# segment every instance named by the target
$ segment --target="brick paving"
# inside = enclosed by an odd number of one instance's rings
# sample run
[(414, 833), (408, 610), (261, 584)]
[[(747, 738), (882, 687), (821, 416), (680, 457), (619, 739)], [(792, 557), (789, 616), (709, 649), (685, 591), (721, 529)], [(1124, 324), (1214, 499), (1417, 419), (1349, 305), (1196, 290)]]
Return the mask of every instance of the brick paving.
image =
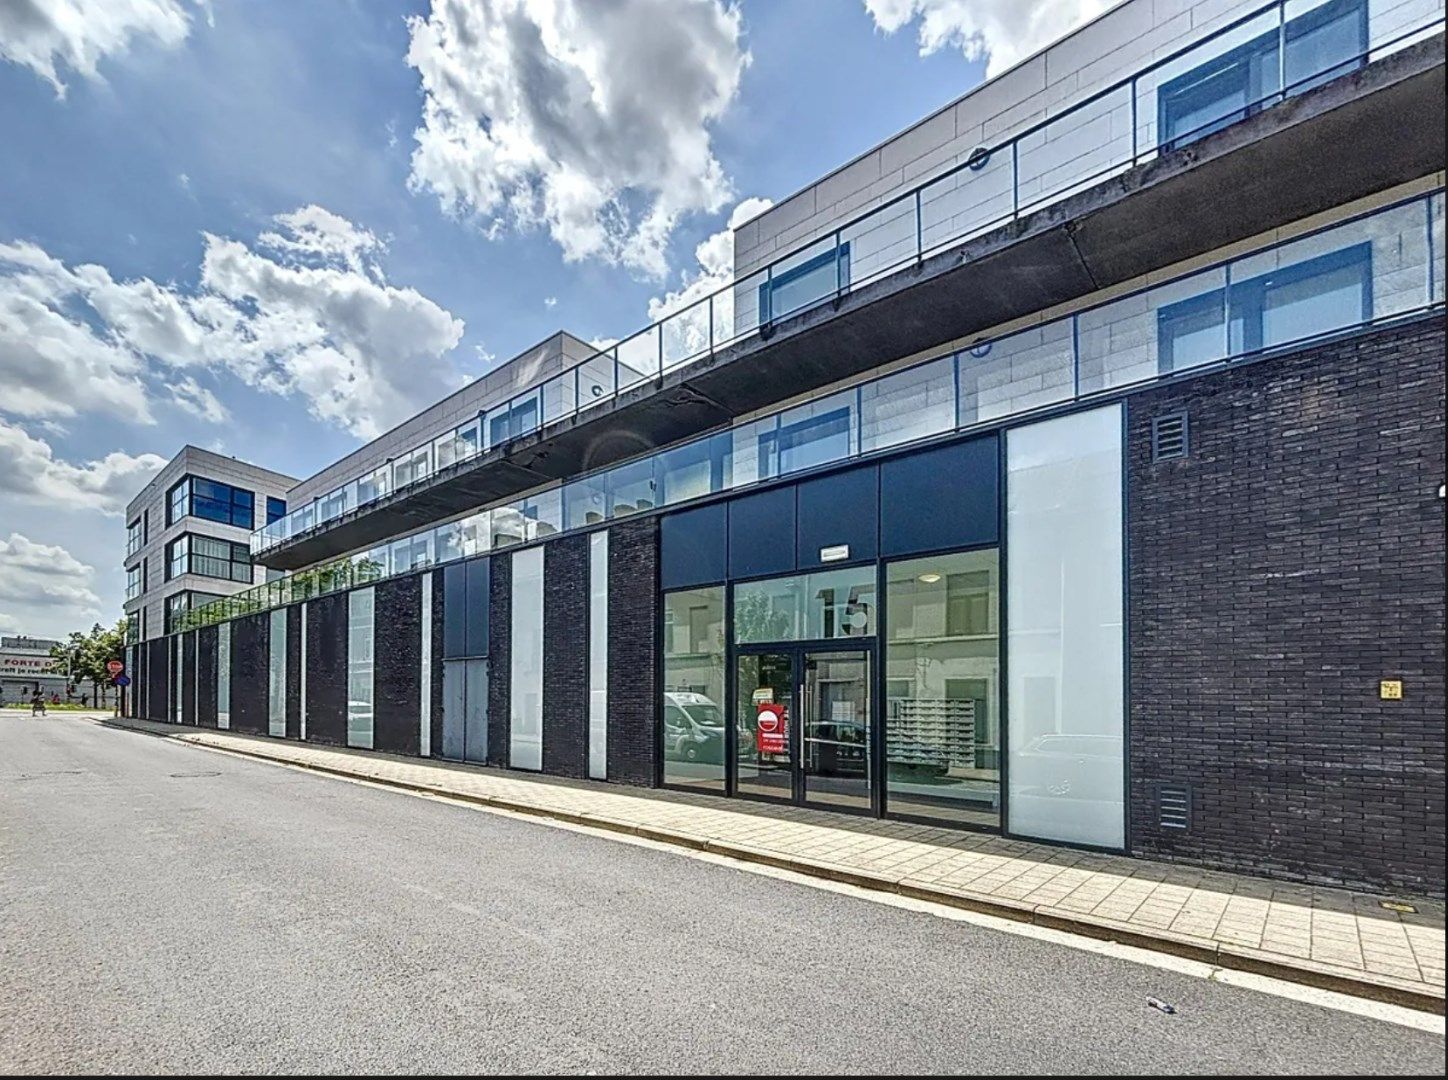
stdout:
[(1443, 902), (1411, 897), (1412, 912), (1389, 910), (1381, 904), (1405, 899), (1279, 881), (928, 826), (677, 792), (632, 788), (133, 720), (105, 720), (110, 723), (191, 743), (637, 835), (1048, 925), (1442, 1012), (1444, 996), (1445, 919)]

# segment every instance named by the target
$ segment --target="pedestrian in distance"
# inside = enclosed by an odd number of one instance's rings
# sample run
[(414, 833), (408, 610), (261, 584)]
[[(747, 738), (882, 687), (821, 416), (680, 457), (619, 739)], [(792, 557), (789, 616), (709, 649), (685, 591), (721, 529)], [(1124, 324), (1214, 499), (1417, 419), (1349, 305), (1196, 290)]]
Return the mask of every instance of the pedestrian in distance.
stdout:
[(37, 690), (33, 695), (31, 700), (32, 716), (46, 716), (46, 704), (43, 695)]

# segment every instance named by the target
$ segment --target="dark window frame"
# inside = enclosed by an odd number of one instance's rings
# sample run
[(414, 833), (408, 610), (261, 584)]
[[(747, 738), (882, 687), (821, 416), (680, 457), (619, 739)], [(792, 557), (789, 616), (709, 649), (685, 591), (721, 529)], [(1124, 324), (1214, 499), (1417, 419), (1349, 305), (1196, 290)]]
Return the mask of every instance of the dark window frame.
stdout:
[[(251, 490), (189, 473), (169, 489), (167, 496), (167, 523), (168, 527), (189, 516), (250, 531), (255, 527), (255, 493)], [(225, 511), (203, 512), (203, 507), (225, 507)], [(211, 490), (197, 491), (197, 484), (208, 485)]]
[(266, 496), (266, 524), (270, 525), (287, 515), (287, 504), (286, 500), (270, 496)]
[[(784, 317), (806, 309), (831, 297), (850, 286), (850, 243), (846, 241), (779, 274), (772, 273), (758, 288), (759, 323), (766, 324), (779, 317)], [(836, 265), (836, 285), (829, 293), (800, 306), (781, 312), (775, 312), (774, 296), (783, 288), (811, 275), (829, 265)]]
[[(248, 545), (225, 539), (187, 532), (167, 543), (165, 550), (165, 580), (169, 581), (184, 574), (249, 585), (254, 583), (254, 565)], [(224, 561), (220, 556), (195, 551), (193, 541), (198, 539), (225, 546), (228, 550), (228, 556)], [(227, 568), (225, 575), (199, 568), (212, 563), (219, 564), (225, 561)], [(184, 544), (184, 551), (176, 550)]]

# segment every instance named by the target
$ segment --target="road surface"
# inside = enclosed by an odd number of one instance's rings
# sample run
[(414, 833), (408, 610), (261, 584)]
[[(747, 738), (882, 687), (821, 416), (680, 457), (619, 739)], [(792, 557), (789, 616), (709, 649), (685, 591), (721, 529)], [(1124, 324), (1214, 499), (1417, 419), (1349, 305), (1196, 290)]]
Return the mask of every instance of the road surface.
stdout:
[[(0, 717), (0, 1071), (211, 1072), (1074, 1072), (1443, 1072), (1445, 1046), (1440, 1035), (685, 857), (522, 820), (197, 749), (72, 718)], [(1151, 997), (1172, 1003), (1175, 1016), (1147, 1007)]]

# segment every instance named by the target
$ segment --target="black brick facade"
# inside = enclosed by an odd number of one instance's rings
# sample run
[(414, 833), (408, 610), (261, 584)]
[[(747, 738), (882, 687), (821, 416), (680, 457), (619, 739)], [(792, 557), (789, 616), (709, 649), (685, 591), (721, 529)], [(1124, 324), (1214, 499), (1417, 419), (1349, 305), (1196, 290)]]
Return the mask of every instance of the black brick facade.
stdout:
[(238, 617), (232, 622), (233, 656), (230, 685), (231, 705), (231, 728), (238, 731), (266, 735), (269, 730), (269, 663), (270, 611)]
[(168, 681), (171, 638), (153, 638), (145, 643), (146, 657), (146, 695), (144, 717), (156, 721), (172, 721), (173, 714), (169, 704), (170, 692)]
[(421, 577), (415, 575), (379, 582), (374, 590), (374, 749), (417, 756), (420, 751), (421, 681)]
[(348, 597), (346, 593), (332, 593), (307, 601), (307, 713), (308, 741), (334, 745), (345, 745), (346, 737)]
[(182, 723), (193, 726), (197, 725), (197, 681), (196, 676), (197, 646), (196, 633), (193, 631), (182, 635)]
[(659, 616), (658, 567), (659, 547), (657, 518), (619, 522), (610, 529), (608, 577), (608, 646), (609, 650), (607, 768), (608, 780), (642, 786), (656, 786), (658, 777), (657, 682)]
[(510, 556), (504, 555), (491, 558), (488, 708), (488, 741), (487, 764), (507, 766), (510, 740), (511, 626), (512, 569)]
[(589, 626), (589, 536), (568, 536), (544, 547), (544, 599), (543, 626), (544, 676), (542, 709), (544, 773), (577, 778), (587, 777)]
[(198, 658), (196, 699), (197, 725), (214, 729), (217, 725), (217, 654), (219, 635), (217, 625), (200, 628), (196, 633)]
[(301, 680), (302, 662), (301, 641), (302, 605), (298, 603), (287, 607), (286, 631), (284, 704), (286, 737), (296, 739), (301, 738)]
[[(1145, 392), (1129, 400), (1128, 447), (1131, 834), (1134, 853), (1301, 879), (1442, 893), (1444, 886), (1444, 502), (1444, 339), (1442, 318), (1389, 329)], [(1151, 464), (1151, 418), (1181, 408), (1190, 418), (1190, 456)], [(1194, 811), (1187, 831), (1157, 825), (1155, 792), (1162, 783), (1191, 785)], [(1380, 700), (1379, 680), (1402, 679), (1403, 700)]]

